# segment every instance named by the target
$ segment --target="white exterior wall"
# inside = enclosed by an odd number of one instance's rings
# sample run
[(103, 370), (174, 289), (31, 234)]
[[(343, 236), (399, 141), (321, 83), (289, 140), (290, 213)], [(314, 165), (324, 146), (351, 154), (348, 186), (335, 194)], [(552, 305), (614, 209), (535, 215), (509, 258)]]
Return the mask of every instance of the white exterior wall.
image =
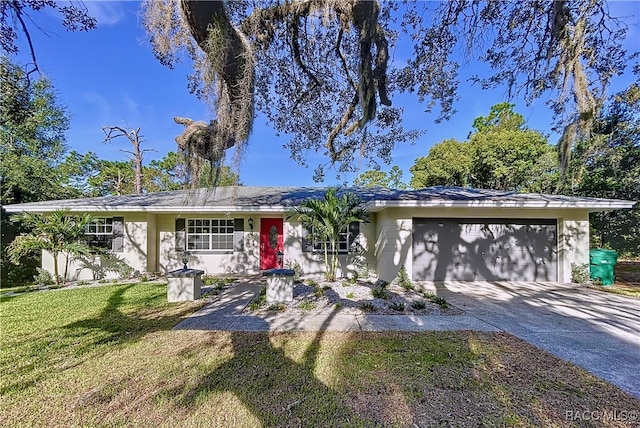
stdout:
[[(148, 215), (144, 213), (109, 213), (108, 217), (124, 217), (124, 239), (122, 252), (112, 252), (113, 260), (108, 261), (98, 256), (80, 257), (70, 260), (68, 269), (67, 280), (89, 280), (100, 278), (110, 279), (119, 277), (116, 264), (120, 262), (124, 262), (140, 273), (148, 272), (149, 263), (147, 257), (148, 253), (147, 230)], [(42, 253), (42, 268), (54, 275), (54, 265), (53, 256), (47, 252)], [(65, 255), (59, 255), (58, 259), (59, 274), (63, 276), (65, 267)], [(105, 213), (92, 213), (97, 217), (104, 217)]]
[[(371, 223), (360, 225), (360, 243), (365, 250), (362, 256), (340, 255), (340, 276), (359, 270), (365, 263), (372, 270), (376, 271), (380, 278), (389, 281), (394, 280), (402, 264), (406, 267), (408, 274), (412, 275), (412, 233), (414, 217), (429, 218), (552, 218), (558, 220), (558, 280), (564, 282), (571, 282), (571, 263), (589, 264), (589, 222), (587, 209), (491, 209), (442, 207), (438, 208), (387, 208), (371, 216)], [(162, 273), (181, 268), (180, 255), (175, 248), (175, 220), (178, 214), (110, 213), (113, 217), (124, 216), (124, 252), (112, 253), (141, 273), (158, 271)], [(203, 270), (208, 274), (233, 273), (259, 274), (259, 233), (260, 215), (234, 214), (230, 217), (245, 219), (244, 250), (224, 253), (208, 252), (193, 252), (188, 267)], [(285, 262), (299, 262), (305, 275), (320, 276), (324, 273), (323, 254), (303, 252), (302, 241), (303, 227), (294, 219), (284, 222)], [(103, 266), (100, 260), (71, 261), (69, 268), (68, 280), (94, 279), (94, 271), (102, 271), (104, 278), (115, 278), (118, 274), (108, 266)], [(53, 274), (53, 257), (43, 252), (42, 267)], [(205, 214), (184, 216), (188, 218), (220, 218), (224, 215)], [(62, 276), (64, 270), (64, 256), (59, 256), (59, 271)], [(250, 232), (247, 220), (251, 216), (254, 220), (255, 230)], [(283, 215), (271, 213), (263, 216), (272, 218)], [(87, 266), (89, 262), (94, 263), (93, 271)], [(94, 213), (99, 216), (105, 213)]]
[[(321, 277), (325, 274), (324, 253), (312, 252), (304, 252), (302, 246), (303, 226), (293, 219), (284, 223), (285, 261), (285, 267), (290, 263), (298, 262), (302, 268), (304, 275), (315, 277)], [(360, 233), (358, 241), (364, 250), (362, 254), (340, 254), (338, 257), (339, 263), (338, 276), (346, 277), (349, 273), (356, 272), (366, 265), (371, 270), (375, 271), (376, 267), (375, 257), (372, 250), (375, 237), (375, 216), (372, 216), (372, 223), (360, 224)]]
[(571, 263), (584, 264), (589, 264), (589, 226), (588, 209), (523, 209), (493, 208), (489, 209), (441, 207), (443, 208), (387, 208), (377, 214), (375, 255), (377, 259), (377, 268), (380, 278), (389, 281), (393, 280), (397, 275), (399, 269), (404, 264), (409, 275), (412, 276), (412, 218), (505, 218), (540, 219), (549, 218), (558, 220), (558, 279), (562, 282), (571, 282)]
[[(245, 222), (244, 241), (244, 251), (228, 251), (224, 252), (204, 251), (191, 251), (191, 257), (188, 266), (191, 268), (204, 270), (206, 274), (242, 273), (253, 274), (259, 273), (260, 255), (260, 215), (240, 215), (234, 214), (232, 218), (244, 218)], [(283, 218), (283, 234), (285, 267), (296, 262), (302, 267), (304, 275), (321, 277), (325, 272), (323, 254), (304, 252), (302, 245), (303, 228), (301, 224), (294, 220), (287, 220)], [(159, 242), (158, 268), (162, 273), (181, 268), (180, 253), (175, 250), (175, 214), (157, 215), (158, 244)], [(365, 263), (374, 271), (376, 266), (373, 251), (366, 251), (362, 256), (346, 255), (339, 255), (340, 265), (339, 274), (345, 274), (349, 272), (356, 271)], [(360, 229), (360, 244), (367, 250), (375, 238), (375, 224), (361, 224)], [(189, 215), (184, 218), (216, 218), (221, 216), (211, 215)], [(253, 217), (255, 228), (253, 232), (249, 231), (247, 219)], [(283, 214), (265, 214), (264, 217), (277, 218)]]
[(574, 263), (578, 265), (589, 264), (590, 261), (589, 256), (590, 243), (589, 234), (589, 216), (587, 211), (572, 211), (564, 213), (563, 217), (560, 217), (558, 223), (558, 277), (559, 281), (567, 283), (571, 281), (571, 264)]
[(395, 279), (402, 265), (406, 267), (407, 272), (411, 275), (412, 269), (412, 219), (405, 209), (385, 209), (377, 214), (375, 249), (375, 257), (377, 261), (377, 266), (376, 270), (380, 279), (390, 282)]
[[(233, 214), (229, 218), (241, 218), (245, 219), (244, 244), (244, 251), (240, 252), (236, 251), (191, 251), (188, 267), (205, 271), (205, 274), (220, 274), (227, 273), (254, 274), (259, 272), (259, 224), (258, 217), (254, 215)], [(159, 248), (158, 261), (159, 272), (164, 273), (184, 267), (180, 260), (182, 251), (176, 251), (175, 242), (176, 242), (175, 221), (178, 216), (174, 214), (157, 215), (157, 228)], [(220, 214), (213, 214), (193, 215), (183, 215), (184, 218), (200, 218), (205, 219), (226, 217)], [(253, 232), (249, 231), (248, 221), (249, 216), (254, 219), (255, 228)]]

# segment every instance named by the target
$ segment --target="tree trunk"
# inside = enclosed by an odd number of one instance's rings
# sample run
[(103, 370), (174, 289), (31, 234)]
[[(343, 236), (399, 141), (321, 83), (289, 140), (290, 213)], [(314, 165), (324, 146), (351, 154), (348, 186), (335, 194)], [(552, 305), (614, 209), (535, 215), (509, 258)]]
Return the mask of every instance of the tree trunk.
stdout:
[(135, 180), (136, 194), (143, 194), (142, 183), (142, 177), (143, 173), (142, 166), (143, 157), (138, 145), (136, 145), (135, 168)]
[(66, 283), (68, 275), (69, 259), (69, 253), (65, 253), (65, 266), (63, 280), (63, 284)]
[(57, 252), (52, 252), (54, 267), (54, 280), (56, 285), (60, 285), (59, 277), (58, 258), (59, 253)]

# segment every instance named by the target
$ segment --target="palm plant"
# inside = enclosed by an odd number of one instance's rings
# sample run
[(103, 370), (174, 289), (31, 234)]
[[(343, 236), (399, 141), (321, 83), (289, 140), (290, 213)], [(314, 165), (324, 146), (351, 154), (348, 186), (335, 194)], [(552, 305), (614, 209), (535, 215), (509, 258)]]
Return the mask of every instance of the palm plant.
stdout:
[(30, 253), (45, 250), (53, 256), (54, 276), (56, 284), (60, 284), (58, 261), (61, 254), (66, 257), (63, 281), (67, 279), (69, 259), (70, 255), (88, 255), (91, 248), (83, 241), (86, 225), (92, 221), (92, 216), (88, 214), (80, 216), (69, 215), (66, 211), (58, 210), (50, 214), (36, 213), (23, 213), (18, 218), (31, 232), (19, 235), (8, 247), (8, 253), (11, 260), (14, 264), (19, 263), (20, 258)]
[(325, 192), (323, 199), (308, 199), (295, 208), (289, 216), (297, 215), (300, 222), (310, 233), (310, 238), (316, 241), (326, 243), (323, 247), (326, 279), (330, 281), (335, 281), (338, 267), (338, 244), (340, 240), (340, 235), (354, 222), (365, 223), (369, 218), (369, 213), (360, 200), (355, 194), (346, 192), (339, 196), (338, 188), (332, 187)]

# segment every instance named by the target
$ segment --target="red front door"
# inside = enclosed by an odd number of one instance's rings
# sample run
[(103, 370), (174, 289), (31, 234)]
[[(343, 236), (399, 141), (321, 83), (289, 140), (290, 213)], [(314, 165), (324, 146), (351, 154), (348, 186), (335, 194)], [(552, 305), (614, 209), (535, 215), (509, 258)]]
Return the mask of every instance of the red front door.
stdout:
[(283, 218), (260, 218), (260, 269), (263, 270), (278, 268), (277, 259), (277, 252), (280, 251), (284, 252), (283, 245)]

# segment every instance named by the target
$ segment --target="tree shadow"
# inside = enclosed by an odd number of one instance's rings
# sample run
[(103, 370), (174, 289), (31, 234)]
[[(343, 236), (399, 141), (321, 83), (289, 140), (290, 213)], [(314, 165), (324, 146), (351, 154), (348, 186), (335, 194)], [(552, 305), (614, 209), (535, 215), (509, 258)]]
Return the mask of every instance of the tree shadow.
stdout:
[[(344, 397), (320, 381), (315, 373), (322, 337), (335, 312), (319, 328), (312, 341), (299, 359), (295, 360), (287, 356), (283, 347), (275, 347), (270, 340), (269, 326), (262, 320), (261, 332), (246, 333), (232, 332), (233, 357), (202, 377), (197, 385), (187, 388), (185, 394), (185, 385), (179, 386), (168, 392), (173, 395), (183, 395), (178, 404), (187, 408), (196, 408), (198, 399), (213, 392), (229, 392), (239, 399), (253, 415), (260, 420), (262, 426), (321, 426), (331, 419), (333, 426), (373, 426), (373, 422), (358, 415), (344, 401)], [(295, 340), (296, 334), (290, 339)]]
[(146, 305), (151, 303), (151, 298), (143, 305), (144, 309), (130, 314), (124, 313), (121, 309), (125, 302), (124, 295), (137, 284), (130, 284), (123, 286), (119, 286), (108, 299), (107, 304), (98, 315), (92, 318), (84, 319), (65, 325), (64, 329), (69, 331), (68, 336), (85, 336), (89, 334), (96, 336), (94, 340), (87, 343), (78, 351), (83, 354), (98, 345), (105, 344), (116, 344), (137, 341), (149, 333), (172, 329), (181, 319), (194, 312), (195, 308), (191, 305), (174, 305), (171, 312), (167, 314), (166, 308), (146, 308)]

